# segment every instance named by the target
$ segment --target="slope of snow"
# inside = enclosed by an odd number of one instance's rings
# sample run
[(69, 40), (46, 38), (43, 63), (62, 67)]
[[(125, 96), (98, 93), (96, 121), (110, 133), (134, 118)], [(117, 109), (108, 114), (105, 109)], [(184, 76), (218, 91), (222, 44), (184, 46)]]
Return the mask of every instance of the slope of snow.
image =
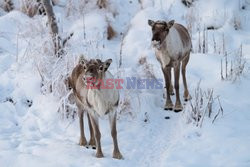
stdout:
[[(171, 111), (164, 111), (164, 89), (121, 89), (121, 100), (129, 99), (130, 105), (125, 113), (120, 113), (117, 127), (120, 150), (125, 160), (117, 160), (112, 158), (112, 149), (114, 149), (107, 118), (100, 119), (101, 137), (103, 152), (105, 157), (101, 159), (95, 158), (95, 150), (80, 147), (78, 144), (80, 133), (79, 133), (78, 119), (63, 119), (61, 113), (57, 113), (60, 104), (57, 95), (41, 93), (41, 78), (35, 64), (44, 63), (50, 65), (49, 59), (44, 59), (45, 56), (49, 57), (49, 52), (41, 52), (49, 48), (48, 35), (45, 17), (38, 16), (30, 18), (18, 11), (13, 11), (0, 17), (0, 166), (250, 166), (250, 101), (249, 83), (250, 84), (250, 75), (248, 70), (241, 79), (236, 82), (222, 81), (220, 77), (220, 63), (224, 57), (213, 50), (213, 34), (218, 44), (218, 48), (222, 46), (221, 41), (222, 34), (225, 34), (226, 49), (229, 52), (237, 50), (242, 43), (243, 55), (247, 60), (246, 68), (249, 69), (250, 49), (249, 10), (238, 10), (238, 1), (215, 0), (206, 1), (204, 0), (195, 1), (194, 8), (188, 9), (180, 1), (168, 0), (167, 2), (161, 0), (145, 0), (140, 4), (137, 0), (127, 1), (119, 0), (120, 1), (112, 0), (108, 9), (98, 9), (93, 2), (86, 5), (88, 6), (83, 15), (77, 10), (74, 15), (68, 17), (63, 7), (55, 7), (56, 15), (60, 22), (60, 31), (64, 37), (74, 31), (74, 34), (67, 47), (67, 55), (68, 62), (59, 67), (59, 74), (65, 74), (67, 71), (63, 71), (69, 67), (67, 63), (75, 63), (78, 56), (82, 54), (89, 58), (113, 59), (110, 70), (116, 77), (124, 78), (126, 77), (146, 78), (148, 75), (144, 65), (139, 63), (141, 58), (145, 58), (150, 68), (150, 71), (155, 78), (163, 79), (163, 77), (160, 66), (155, 58), (153, 49), (151, 48), (151, 30), (147, 24), (148, 19), (175, 19), (176, 21), (185, 25), (188, 24), (186, 16), (193, 12), (191, 10), (197, 10), (196, 19), (203, 18), (200, 21), (202, 25), (215, 25), (221, 27), (218, 30), (208, 32), (208, 54), (192, 53), (187, 67), (187, 78), (191, 94), (194, 97), (194, 92), (199, 80), (204, 90), (214, 88), (214, 94), (219, 96), (225, 113), (219, 116), (213, 124), (211, 118), (205, 118), (202, 128), (199, 128), (187, 121), (187, 116), (191, 108), (189, 102), (184, 103), (184, 111), (178, 114)], [(116, 37), (110, 41), (106, 40), (106, 29), (108, 20), (117, 33)], [(236, 11), (242, 20), (242, 28), (236, 31), (232, 25), (233, 13)], [(197, 29), (193, 29), (192, 33), (194, 52), (197, 50), (199, 33)], [(120, 48), (122, 44), (122, 64), (119, 69)], [(85, 120), (86, 137), (89, 138), (88, 128)], [(224, 12), (219, 9), (226, 9), (227, 17), (224, 18)], [(181, 97), (182, 97), (183, 87), (181, 82)], [(48, 53), (48, 55), (40, 55), (39, 53)], [(68, 3), (62, 1), (62, 6)], [(170, 119), (164, 119), (169, 115)], [(124, 39), (121, 45), (121, 40)], [(217, 107), (214, 112), (217, 112)]]

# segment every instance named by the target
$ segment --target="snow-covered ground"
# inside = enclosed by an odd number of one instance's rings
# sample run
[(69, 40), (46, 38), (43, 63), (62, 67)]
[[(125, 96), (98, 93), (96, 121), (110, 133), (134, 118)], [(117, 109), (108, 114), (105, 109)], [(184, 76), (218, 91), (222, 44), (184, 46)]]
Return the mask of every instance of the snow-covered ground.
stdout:
[[(67, 54), (62, 60), (49, 56), (52, 50), (49, 30), (46, 24), (47, 17), (37, 16), (30, 18), (18, 10), (7, 13), (0, 11), (0, 166), (8, 167), (19, 166), (56, 166), (69, 167), (82, 166), (86, 167), (93, 166), (154, 166), (160, 167), (171, 166), (175, 167), (198, 166), (219, 166), (250, 167), (250, 75), (249, 71), (250, 55), (250, 2), (246, 0), (197, 0), (191, 8), (185, 7), (180, 0), (144, 0), (138, 1), (110, 0), (107, 9), (99, 9), (92, 0), (80, 9), (79, 5), (80, 1), (71, 1), (71, 7), (68, 1), (60, 1), (60, 5), (53, 7), (59, 23), (60, 33), (63, 37), (74, 31), (74, 35), (67, 45)], [(53, 88), (58, 92), (51, 93), (41, 88), (41, 79), (38, 68), (48, 77), (54, 77), (55, 83), (64, 83), (60, 75), (65, 75), (71, 70), (79, 55), (83, 54), (89, 58), (113, 59), (110, 70), (116, 77), (123, 78), (129, 77), (146, 78), (150, 76), (162, 79), (163, 75), (150, 44), (151, 38), (151, 30), (147, 23), (147, 19), (172, 19), (188, 27), (192, 33), (193, 51), (187, 69), (187, 78), (193, 103), (195, 91), (199, 82), (202, 90), (214, 89), (214, 96), (219, 97), (223, 110), (223, 116), (221, 112), (213, 124), (212, 121), (219, 108), (218, 100), (215, 98), (212, 117), (205, 116), (202, 127), (196, 127), (194, 121), (190, 120), (191, 102), (185, 103), (184, 110), (181, 114), (163, 110), (165, 89), (122, 89), (120, 109), (122, 109), (118, 116), (118, 141), (124, 160), (117, 160), (112, 158), (113, 145), (107, 118), (100, 120), (104, 158), (99, 159), (95, 158), (95, 150), (85, 148), (78, 145), (79, 131), (78, 119), (66, 119), (58, 110), (62, 98), (57, 88)], [(224, 53), (228, 53), (229, 62), (234, 61), (237, 54), (242, 44), (242, 55), (246, 60), (245, 69), (243, 75), (235, 81), (221, 81), (221, 60), (225, 60)], [(199, 42), (203, 40), (203, 28), (213, 26), (217, 29), (205, 31), (206, 37), (206, 54), (199, 53)], [(106, 40), (107, 19), (117, 33), (116, 37), (110, 41)], [(87, 138), (89, 137), (86, 123), (85, 125)], [(181, 94), (184, 88), (181, 81)], [(139, 62), (144, 58), (145, 64)], [(164, 119), (167, 115), (171, 119)], [(240, 9), (243, 4), (245, 9)], [(239, 26), (236, 31), (235, 26)]]

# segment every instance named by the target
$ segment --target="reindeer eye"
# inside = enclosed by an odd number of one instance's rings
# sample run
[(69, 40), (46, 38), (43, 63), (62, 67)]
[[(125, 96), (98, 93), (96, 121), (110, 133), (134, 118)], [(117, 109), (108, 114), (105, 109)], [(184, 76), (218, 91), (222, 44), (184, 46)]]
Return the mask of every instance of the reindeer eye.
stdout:
[(103, 66), (100, 66), (99, 69), (101, 72), (103, 70)]

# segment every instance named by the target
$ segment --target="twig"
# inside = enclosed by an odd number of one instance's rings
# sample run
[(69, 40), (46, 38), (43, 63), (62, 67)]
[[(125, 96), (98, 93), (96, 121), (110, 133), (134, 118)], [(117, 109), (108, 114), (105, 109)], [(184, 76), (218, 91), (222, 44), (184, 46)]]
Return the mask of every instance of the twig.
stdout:
[(217, 97), (219, 104), (220, 107), (212, 122), (213, 123), (214, 123), (219, 114), (222, 113), (223, 116), (223, 109), (221, 104), (220, 99), (221, 98)]
[(42, 82), (44, 82), (44, 77), (41, 72), (39, 68), (37, 63), (35, 63), (36, 68), (41, 78)]
[(70, 35), (66, 38), (63, 40), (63, 48), (65, 45), (68, 41), (74, 34), (75, 33), (70, 33)]

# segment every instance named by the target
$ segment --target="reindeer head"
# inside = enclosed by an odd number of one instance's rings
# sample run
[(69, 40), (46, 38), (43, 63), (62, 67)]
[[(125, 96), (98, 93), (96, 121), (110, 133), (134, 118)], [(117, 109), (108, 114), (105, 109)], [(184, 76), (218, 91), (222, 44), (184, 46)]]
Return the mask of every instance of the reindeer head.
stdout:
[(151, 20), (148, 20), (148, 25), (152, 27), (152, 43), (153, 47), (158, 48), (158, 50), (160, 46), (163, 42), (169, 33), (170, 28), (173, 26), (175, 21), (173, 20), (169, 21), (168, 23), (164, 21), (157, 21), (155, 22)]
[(108, 69), (111, 63), (112, 63), (112, 59), (109, 59), (104, 62), (103, 62), (99, 59), (92, 59), (88, 61), (84, 59), (83, 59), (79, 62), (82, 64), (84, 72), (83, 81), (86, 83), (84, 84), (88, 84), (90, 83), (96, 85), (98, 84), (100, 80), (105, 79), (103, 78), (105, 73)]

